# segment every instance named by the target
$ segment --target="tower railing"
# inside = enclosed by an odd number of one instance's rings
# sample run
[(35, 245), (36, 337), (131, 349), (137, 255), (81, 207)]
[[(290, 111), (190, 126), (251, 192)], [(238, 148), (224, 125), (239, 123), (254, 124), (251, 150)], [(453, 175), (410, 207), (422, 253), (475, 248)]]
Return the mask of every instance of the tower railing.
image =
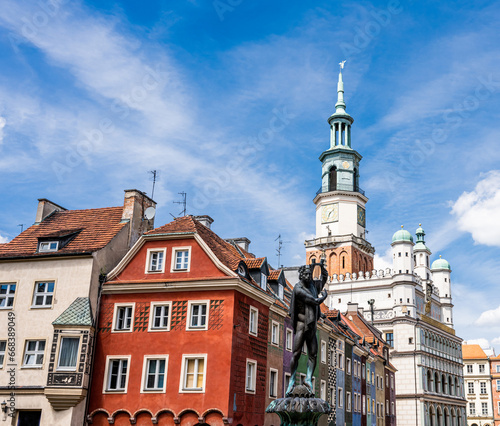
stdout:
[(359, 186), (353, 187), (353, 185), (343, 184), (337, 183), (335, 189), (326, 188), (320, 187), (318, 191), (317, 190), (316, 195), (323, 193), (334, 191), (341, 191), (358, 192), (362, 194), (363, 195), (365, 195), (365, 191), (360, 188)]

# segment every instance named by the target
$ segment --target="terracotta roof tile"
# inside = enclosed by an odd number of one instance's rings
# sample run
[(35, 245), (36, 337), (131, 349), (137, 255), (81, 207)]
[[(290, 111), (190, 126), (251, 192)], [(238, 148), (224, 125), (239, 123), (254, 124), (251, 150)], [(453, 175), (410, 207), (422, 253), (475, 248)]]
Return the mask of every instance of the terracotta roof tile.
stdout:
[(244, 260), (247, 265), (249, 269), (256, 269), (261, 268), (262, 265), (266, 259), (265, 257), (260, 257), (262, 258), (256, 258), (244, 259)]
[(464, 344), (463, 343), (462, 348), (463, 359), (488, 359), (488, 357), (480, 346), (481, 345), (473, 344)]
[[(57, 211), (45, 218), (40, 224), (31, 226), (8, 243), (0, 245), (0, 259), (26, 257), (56, 256), (70, 254), (81, 254), (92, 253), (106, 246), (127, 223), (121, 223), (123, 207), (109, 207), (94, 209)], [(75, 233), (75, 237), (62, 248), (55, 252), (44, 252), (38, 253), (38, 239), (63, 237)]]
[(268, 280), (278, 280), (280, 275), (282, 272), (282, 270), (280, 269), (276, 270), (270, 270), (270, 273), (268, 277)]

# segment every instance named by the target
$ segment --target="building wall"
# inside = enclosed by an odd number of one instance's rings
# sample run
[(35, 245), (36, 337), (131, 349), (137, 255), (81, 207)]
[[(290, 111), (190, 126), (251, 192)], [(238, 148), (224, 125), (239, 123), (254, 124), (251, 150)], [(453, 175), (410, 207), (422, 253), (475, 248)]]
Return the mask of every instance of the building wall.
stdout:
[[(492, 383), (491, 381), (490, 364), (486, 356), (484, 359), (464, 359), (464, 364), (463, 368), (464, 374), (464, 387), (467, 399), (467, 424), (470, 426), (481, 423), (484, 426), (492, 426), (494, 422), (493, 411)], [(469, 373), (468, 366), (472, 366), (472, 372)], [(472, 405), (475, 410), (470, 410)], [(483, 412), (483, 404), (486, 411)], [(484, 369), (481, 372), (480, 367)]]
[(490, 358), (490, 369), (492, 380), (492, 405), (494, 420), (494, 425), (496, 426), (500, 425), (500, 359), (496, 359), (499, 357)]

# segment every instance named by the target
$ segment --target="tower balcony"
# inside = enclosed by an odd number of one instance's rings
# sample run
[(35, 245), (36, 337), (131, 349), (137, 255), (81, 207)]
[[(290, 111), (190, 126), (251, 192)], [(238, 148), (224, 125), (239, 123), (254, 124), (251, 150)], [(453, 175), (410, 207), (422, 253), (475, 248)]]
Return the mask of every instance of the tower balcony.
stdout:
[(337, 183), (335, 187), (336, 188), (331, 188), (331, 189), (327, 187), (325, 189), (322, 185), (316, 193), (316, 195), (323, 193), (336, 191), (340, 191), (357, 192), (365, 196), (365, 191), (360, 188), (359, 186), (353, 187), (353, 185), (350, 185)]

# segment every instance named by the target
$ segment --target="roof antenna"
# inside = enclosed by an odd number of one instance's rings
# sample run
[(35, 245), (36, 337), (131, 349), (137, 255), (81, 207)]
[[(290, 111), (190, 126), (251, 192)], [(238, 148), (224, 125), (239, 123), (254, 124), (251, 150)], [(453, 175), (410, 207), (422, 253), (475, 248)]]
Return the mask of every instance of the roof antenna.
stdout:
[(187, 204), (187, 194), (188, 193), (184, 192), (177, 193), (182, 196), (182, 201), (174, 201), (173, 203), (177, 204), (181, 204), (183, 207), (183, 209), (179, 215), (186, 216)]
[(283, 247), (283, 244), (288, 243), (290, 243), (290, 241), (283, 241), (281, 237), (281, 234), (279, 234), (275, 241), (278, 241), (278, 249), (276, 249), (277, 254), (276, 254), (278, 257), (278, 269), (282, 267), (284, 266), (282, 265), (281, 264), (281, 255)]
[(158, 179), (159, 181), (159, 171), (155, 170), (152, 170), (147, 173), (150, 173), (152, 176), (152, 182), (153, 180), (152, 190), (151, 199), (154, 199), (154, 194), (155, 184)]
[(17, 227), (18, 225), (21, 229), (20, 233), (21, 232), (22, 233), (24, 228), (24, 224), (18, 224)]

